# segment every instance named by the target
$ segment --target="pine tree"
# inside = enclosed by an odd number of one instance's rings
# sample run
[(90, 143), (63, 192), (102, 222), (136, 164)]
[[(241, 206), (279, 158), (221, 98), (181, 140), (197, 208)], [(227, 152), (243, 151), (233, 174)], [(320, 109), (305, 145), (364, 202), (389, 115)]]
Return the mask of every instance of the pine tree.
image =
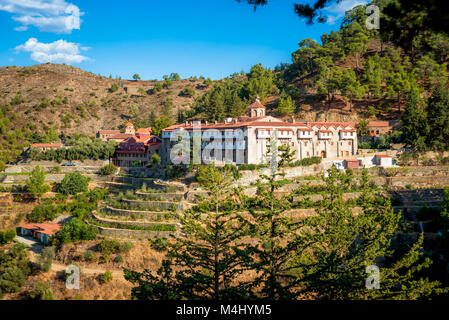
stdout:
[(353, 103), (353, 98), (361, 98), (364, 93), (363, 87), (358, 80), (356, 75), (353, 69), (345, 69), (342, 74), (341, 79), (340, 86), (342, 94), (348, 97), (350, 101), (350, 111), (352, 111)]
[(404, 143), (420, 151), (424, 150), (426, 149), (425, 140), (427, 135), (427, 131), (426, 120), (424, 112), (420, 107), (420, 92), (419, 87), (413, 86), (407, 94), (407, 98), (404, 109), (404, 112), (401, 118), (401, 130)]
[(295, 107), (294, 102), (293, 102), (291, 97), (286, 95), (284, 91), (281, 95), (278, 105), (278, 113), (282, 116), (284, 116), (293, 115), (295, 111)]
[[(345, 203), (342, 196), (349, 181), (345, 174), (331, 167), (325, 180), (327, 189), (322, 202), (316, 210), (316, 215), (303, 219), (297, 241), (300, 243), (295, 262), (298, 288), (302, 294), (310, 294), (316, 299), (413, 299), (429, 297), (433, 294), (439, 294), (448, 290), (439, 288), (439, 283), (420, 278), (417, 273), (431, 264), (430, 258), (422, 259), (422, 235), (404, 255), (398, 256), (392, 248), (392, 240), (397, 235), (401, 214), (395, 213), (388, 198), (384, 198), (379, 194), (372, 195), (367, 180), (367, 173), (362, 180), (362, 212), (355, 215)], [(380, 286), (376, 289), (367, 289), (367, 266), (376, 266), (378, 263), (380, 271)], [(384, 262), (380, 262), (383, 256)]]
[(254, 221), (254, 233), (253, 238), (257, 239), (257, 244), (251, 248), (254, 250), (254, 260), (253, 269), (257, 270), (258, 275), (254, 280), (253, 288), (261, 288), (256, 292), (257, 298), (268, 299), (291, 299), (296, 298), (294, 277), (290, 273), (291, 268), (290, 265), (292, 254), (296, 251), (297, 243), (294, 238), (296, 228), (296, 224), (284, 213), (290, 206), (287, 195), (279, 197), (276, 193), (279, 188), (284, 185), (287, 181), (277, 179), (286, 175), (282, 173), (274, 173), (269, 176), (263, 174), (257, 184), (257, 197), (241, 202), (246, 203), (247, 210), (252, 214)]
[[(251, 283), (243, 281), (236, 281), (251, 261), (250, 255), (251, 247), (246, 246), (242, 240), (247, 236), (250, 230), (250, 225), (245, 217), (239, 213), (240, 205), (236, 200), (235, 196), (231, 198), (225, 196), (233, 179), (233, 174), (228, 167), (220, 169), (208, 165), (199, 175), (199, 182), (209, 192), (210, 197), (204, 200), (198, 205), (178, 216), (183, 236), (168, 245), (166, 253), (167, 258), (163, 262), (161, 267), (155, 275), (147, 270), (141, 273), (125, 269), (125, 278), (138, 286), (132, 289), (133, 297), (139, 299), (209, 299), (222, 300), (248, 298), (249, 287)], [(175, 271), (172, 266), (177, 266)]]
[(436, 150), (448, 150), (449, 146), (449, 89), (443, 86), (440, 86), (433, 91), (433, 96), (429, 98), (427, 110), (427, 123), (429, 128), (428, 143), (430, 147)]

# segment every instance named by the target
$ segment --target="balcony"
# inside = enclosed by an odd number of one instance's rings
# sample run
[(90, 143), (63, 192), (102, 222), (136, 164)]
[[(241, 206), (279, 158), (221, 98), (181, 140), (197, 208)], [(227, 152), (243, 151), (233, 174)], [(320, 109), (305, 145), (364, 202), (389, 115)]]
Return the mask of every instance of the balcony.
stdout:
[(318, 132), (318, 138), (320, 139), (327, 140), (332, 138), (332, 131), (328, 130), (322, 130)]
[(340, 134), (340, 139), (342, 140), (355, 139), (356, 135), (356, 134), (355, 130), (341, 130), (339, 134)]
[(271, 135), (271, 130), (267, 129), (257, 129), (257, 138), (260, 139), (269, 139)]
[(308, 130), (310, 129), (305, 130), (301, 129), (297, 131), (298, 140), (299, 139), (312, 139), (313, 135), (313, 130)]

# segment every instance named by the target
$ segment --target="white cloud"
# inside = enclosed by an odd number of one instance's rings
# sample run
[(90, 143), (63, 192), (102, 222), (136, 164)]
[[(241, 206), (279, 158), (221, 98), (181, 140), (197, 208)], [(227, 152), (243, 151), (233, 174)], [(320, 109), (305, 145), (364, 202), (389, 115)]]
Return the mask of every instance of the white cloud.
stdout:
[(31, 38), (24, 44), (16, 47), (15, 50), (20, 51), (31, 52), (31, 58), (36, 61), (40, 63), (52, 62), (53, 63), (60, 63), (71, 64), (80, 63), (89, 59), (88, 57), (80, 55), (80, 44), (64, 41), (66, 40), (58, 40), (54, 42), (50, 43), (43, 43), (39, 42), (36, 38)]
[(338, 3), (336, 2), (329, 6), (324, 8), (323, 10), (327, 13), (327, 23), (331, 25), (344, 16), (346, 11), (347, 11), (359, 5), (365, 5), (369, 2), (366, 0), (342, 0), (342, 1)]
[(36, 26), (40, 31), (59, 33), (70, 33), (75, 29), (79, 30), (81, 22), (80, 17), (83, 14), (78, 7), (63, 0), (0, 0), (0, 11), (5, 11), (14, 14), (12, 19), (20, 23), (22, 25), (13, 30), (20, 31), (24, 31), (28, 29), (28, 26)]

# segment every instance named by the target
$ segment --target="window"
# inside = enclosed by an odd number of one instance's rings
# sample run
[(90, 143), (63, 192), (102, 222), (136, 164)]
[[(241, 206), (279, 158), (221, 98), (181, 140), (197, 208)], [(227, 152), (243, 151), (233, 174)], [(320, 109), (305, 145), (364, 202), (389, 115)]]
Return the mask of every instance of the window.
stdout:
[(310, 154), (307, 150), (307, 155), (309, 158)]

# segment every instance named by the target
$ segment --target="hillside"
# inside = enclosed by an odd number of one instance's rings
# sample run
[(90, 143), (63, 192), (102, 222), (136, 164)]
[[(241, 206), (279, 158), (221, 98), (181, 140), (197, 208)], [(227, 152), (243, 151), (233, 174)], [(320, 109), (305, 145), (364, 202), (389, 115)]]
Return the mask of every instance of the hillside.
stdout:
[[(47, 63), (24, 68), (20, 67), (10, 66), (0, 68), (0, 107), (2, 107), (2, 117), (0, 125), (0, 137), (1, 149), (6, 152), (15, 149), (19, 151), (29, 143), (34, 142), (32, 136), (37, 132), (46, 133), (52, 128), (59, 134), (71, 135), (77, 133), (95, 135), (98, 129), (116, 129), (126, 122), (147, 119), (153, 112), (153, 117), (157, 118), (164, 113), (167, 117), (171, 111), (171, 120), (176, 121), (178, 114), (178, 110), (188, 110), (193, 101), (195, 96), (201, 95), (208, 90), (209, 86), (204, 84), (203, 80), (190, 79), (173, 81), (169, 88), (163, 88), (158, 92), (152, 94), (151, 89), (158, 83), (162, 85), (163, 81), (131, 81), (112, 79), (93, 74), (71, 66)], [(193, 88), (194, 96), (188, 96), (180, 94), (184, 88)], [(110, 89), (113, 84), (117, 84), (118, 88), (114, 93)], [(162, 108), (167, 100), (169, 101), (166, 109)]]

